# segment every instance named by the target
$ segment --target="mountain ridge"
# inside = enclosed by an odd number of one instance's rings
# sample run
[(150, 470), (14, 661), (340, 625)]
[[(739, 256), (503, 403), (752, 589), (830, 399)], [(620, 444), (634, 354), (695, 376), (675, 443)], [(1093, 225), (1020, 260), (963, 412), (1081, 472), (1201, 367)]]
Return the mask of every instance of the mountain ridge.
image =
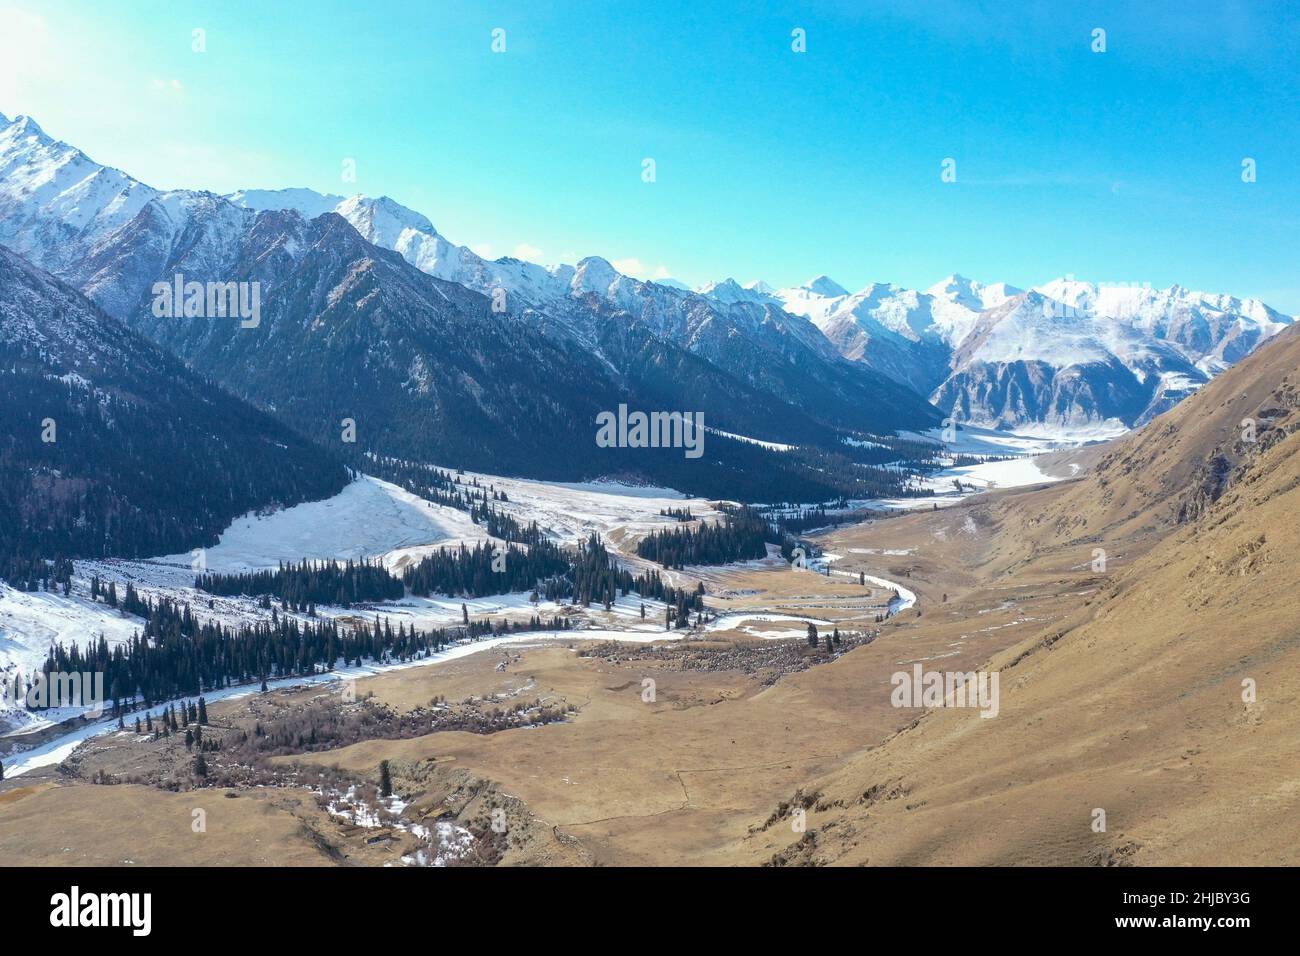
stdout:
[[(597, 256), (551, 271), (513, 258), (488, 262), (440, 237), (425, 218), (390, 200), (354, 196), (324, 214), (339, 215), (367, 241), (391, 250), (418, 271), (490, 298), (503, 321), (521, 321), (570, 345), (598, 349), (603, 340), (614, 355), (645, 354), (646, 338), (656, 338), (700, 358), (761, 397), (760, 406), (773, 408), (776, 424), (800, 418), (814, 438), (838, 427), (865, 434), (937, 425), (939, 413), (910, 389), (844, 360), (810, 323), (770, 307), (720, 307), (703, 296), (629, 278)], [(254, 229), (267, 227), (262, 206), (298, 205), (313, 213), (330, 206), (335, 198), (306, 190), (247, 191), (227, 197), (191, 190), (163, 192), (136, 185), (133, 216), (101, 209), (79, 210), (88, 225), (55, 248), (46, 240), (61, 229), (67, 207), (13, 188), (0, 176), (0, 209), (11, 213), (1, 239), (83, 288), (110, 312), (155, 334), (161, 329), (145, 315), (149, 288), (180, 273), (199, 281), (231, 281), (244, 240)], [(11, 124), (0, 137), (0, 151), (40, 158), (50, 193), (81, 196), (77, 179), (94, 165), (77, 150)], [(722, 429), (763, 429), (758, 438), (787, 442), (802, 437), (790, 430), (774, 434), (762, 418), (735, 406), (711, 411)], [(707, 389), (714, 396), (736, 391), (720, 383)], [(611, 323), (626, 340), (615, 347), (610, 341)], [(75, 160), (77, 175), (63, 175), (59, 170)], [(780, 410), (780, 405), (795, 406), (797, 417)]]
[[(994, 720), (962, 707), (928, 708), (897, 733), (802, 783), (803, 793), (818, 796), (806, 824), (818, 839), (793, 841), (783, 830), (776, 854), (751, 835), (750, 854), (785, 864), (960, 865), (1232, 865), (1292, 862), (1296, 820), (1289, 801), (1295, 762), (1275, 741), (1296, 737), (1297, 717), (1289, 703), (1300, 689), (1293, 552), (1300, 542), (1294, 517), (1300, 481), (1300, 330), (1292, 326), (1166, 414), (1112, 444), (1091, 474), (1047, 489), (1001, 493), (949, 515), (913, 515), (892, 528), (907, 540), (930, 539), (945, 526), (970, 521), (982, 530), (966, 565), (980, 577), (971, 594), (954, 596), (965, 613), (996, 607), (1014, 580), (1032, 592), (1064, 591), (1073, 598), (1055, 606), (1054, 618), (1025, 618), (1025, 636), (977, 667), (1001, 673), (1000, 711)], [(923, 641), (926, 629), (967, 628), (966, 622), (934, 606), (916, 619), (902, 618), (883, 635)], [(866, 682), (849, 657), (841, 681)]]
[[(96, 164), (75, 148), (50, 140), (32, 120), (18, 119), (0, 130), (0, 183), (34, 184), (42, 175), (13, 173), (17, 159), (40, 160), (46, 169), (40, 188), (19, 202), (14, 189), (0, 189), (0, 212), (11, 212), (0, 239), (81, 286), (115, 315), (138, 307), (140, 291), (164, 249), (192, 242), (197, 249), (248, 229), (255, 213), (290, 207), (310, 219), (327, 211), (340, 215), (371, 243), (396, 252), (420, 271), (501, 300), (509, 312), (596, 349), (609, 321), (671, 342), (763, 391), (780, 395), (828, 426), (886, 432), (901, 424), (934, 423), (939, 419), (888, 383), (925, 396), (944, 413), (981, 426), (1065, 433), (1124, 430), (1147, 422), (1295, 321), (1259, 300), (1184, 289), (1097, 285), (1062, 276), (1027, 291), (1045, 297), (1037, 321), (1022, 311), (1011, 321), (997, 310), (1026, 291), (953, 274), (922, 290), (875, 282), (852, 294), (825, 274), (787, 289), (726, 279), (692, 291), (624, 275), (598, 255), (568, 265), (544, 266), (510, 257), (490, 261), (440, 235), (427, 217), (387, 197), (326, 195), (309, 189), (246, 189), (224, 196), (192, 191), (160, 192)], [(836, 357), (873, 374), (867, 378), (842, 368)], [(1009, 350), (1013, 327), (1026, 338)], [(135, 242), (122, 242), (123, 229), (136, 231)], [(788, 442), (790, 434), (755, 436)], [(631, 355), (631, 342), (614, 352)], [(883, 411), (864, 416), (866, 404)], [(791, 374), (773, 374), (787, 364)]]
[(0, 246), (0, 455), (0, 559), (145, 555), (181, 552), (213, 543), (234, 517), (258, 508), (286, 506), (332, 495), (349, 481), (341, 459), (327, 454), (266, 414), (229, 395), (105, 313), (74, 288)]
[[(1082, 431), (1103, 424), (1118, 432), (1147, 422), (1296, 321), (1259, 300), (1190, 290), (1176, 284), (1164, 290), (1136, 285), (1100, 285), (1063, 277), (1023, 291), (1004, 283), (985, 284), (954, 273), (922, 291), (874, 282), (855, 293), (822, 295), (809, 283), (761, 295), (813, 321), (844, 355), (899, 380), (910, 382), (946, 413), (983, 427)], [(1006, 322), (1010, 302), (1015, 302), (1016, 321)], [(1014, 325), (1021, 335), (1005, 334)], [(843, 290), (835, 283), (822, 289)]]

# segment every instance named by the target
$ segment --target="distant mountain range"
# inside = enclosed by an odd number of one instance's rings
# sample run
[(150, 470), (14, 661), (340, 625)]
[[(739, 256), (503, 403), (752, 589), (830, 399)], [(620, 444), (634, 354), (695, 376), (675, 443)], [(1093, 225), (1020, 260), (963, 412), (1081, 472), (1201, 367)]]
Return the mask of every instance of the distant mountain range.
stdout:
[(810, 319), (845, 356), (915, 388), (958, 419), (986, 426), (1074, 433), (1091, 430), (1120, 431), (1149, 421), (1295, 321), (1258, 300), (1194, 291), (1177, 286), (1162, 290), (1138, 285), (1101, 286), (1064, 277), (1024, 292), (1001, 282), (990, 286), (954, 274), (923, 291), (876, 283), (852, 294), (824, 275), (798, 287), (777, 290), (760, 281), (743, 286), (729, 280), (702, 287), (701, 292), (719, 301), (769, 303)]
[[(618, 476), (659, 482), (703, 494), (766, 500), (813, 500), (898, 490), (898, 476), (851, 466), (827, 468), (822, 455), (847, 456), (868, 467), (900, 456), (881, 446), (843, 441), (937, 425), (940, 414), (910, 388), (840, 356), (811, 322), (768, 305), (719, 305), (705, 296), (629, 279), (598, 258), (553, 272), (512, 259), (489, 263), (442, 240), (424, 219), (386, 199), (319, 197), (298, 189), (273, 202), (249, 192), (228, 197), (190, 190), (161, 192), (97, 164), (24, 118), (0, 125), (0, 242), (77, 287), (106, 311), (329, 448), (339, 446), (343, 419), (355, 420), (358, 446), (391, 455), (491, 471), (564, 479)], [(622, 404), (649, 411), (702, 411), (711, 432), (703, 459), (688, 462), (680, 449), (600, 449), (594, 443), (596, 415)], [(230, 320), (155, 314), (153, 288), (178, 277), (201, 284), (256, 283), (262, 311), (255, 328)], [(724, 437), (719, 432), (804, 446), (794, 454)]]
[[(1295, 320), (1256, 300), (1173, 288), (1098, 286), (1065, 278), (1028, 290), (952, 276), (923, 291), (876, 283), (853, 294), (825, 275), (792, 289), (725, 280), (691, 291), (674, 282), (645, 282), (620, 273), (599, 256), (550, 268), (513, 258), (487, 260), (441, 236), (427, 218), (385, 197), (327, 195), (305, 189), (243, 190), (227, 196), (189, 191), (159, 192), (47, 136), (32, 120), (0, 120), (0, 241), (74, 284), (112, 314), (136, 325), (258, 402), (277, 401), (247, 382), (247, 370), (226, 372), (208, 337), (148, 321), (147, 299), (152, 283), (177, 271), (199, 279), (230, 280), (253, 270), (258, 255), (273, 247), (277, 256), (299, 257), (306, 223), (337, 215), (366, 241), (438, 280), (485, 297), (551, 347), (567, 354), (586, 381), (607, 379), (613, 392), (670, 403), (706, 396), (711, 421), (723, 430), (778, 442), (835, 445), (844, 433), (878, 435), (933, 426), (947, 414), (978, 425), (1064, 433), (1117, 432), (1150, 420)], [(398, 370), (428, 362), (405, 345), (382, 361)], [(338, 229), (317, 228), (314, 237), (342, 239)], [(281, 272), (262, 269), (263, 281), (275, 285)], [(301, 290), (280, 294), (306, 302), (311, 294)], [(601, 370), (592, 379), (578, 353)]]
[[(1175, 287), (1161, 290), (1139, 285), (1100, 286), (1067, 277), (1024, 291), (1003, 283), (986, 284), (954, 274), (921, 292), (878, 282), (852, 294), (824, 274), (801, 286), (776, 290), (762, 280), (741, 285), (731, 278), (694, 290), (725, 310), (776, 310), (809, 320), (840, 353), (926, 396), (944, 412), (978, 425), (1058, 432), (1121, 431), (1152, 419), (1295, 320), (1260, 301)], [(663, 304), (688, 302), (680, 282), (643, 282), (619, 273), (604, 259), (588, 258), (575, 265), (546, 267), (514, 259), (488, 261), (440, 236), (426, 218), (388, 199), (345, 198), (302, 189), (242, 191), (229, 197), (235, 203), (257, 209), (295, 208), (306, 215), (337, 211), (374, 244), (395, 250), (420, 270), (489, 294), (498, 288), (534, 307), (549, 307), (592, 293), (635, 315), (671, 315)], [(692, 342), (692, 324), (680, 321), (659, 326), (680, 341)], [(762, 334), (762, 326), (743, 330), (751, 337)]]
[[(894, 388), (888, 376), (867, 376), (837, 360), (836, 350), (812, 323), (769, 302), (727, 302), (662, 283), (642, 281), (618, 272), (605, 258), (587, 257), (576, 264), (547, 267), (513, 258), (487, 260), (439, 235), (427, 218), (388, 199), (323, 195), (303, 189), (241, 191), (228, 197), (233, 204), (253, 210), (292, 209), (307, 217), (333, 211), (344, 218), (370, 243), (394, 251), (423, 272), (489, 296), (501, 295), (508, 308), (543, 328), (570, 338), (602, 356), (626, 355), (652, 341), (686, 351), (759, 390), (778, 396), (827, 426), (880, 432), (937, 420), (932, 410), (923, 408), (905, 381), (906, 392)], [(730, 429), (795, 443), (810, 439), (765, 414)]]

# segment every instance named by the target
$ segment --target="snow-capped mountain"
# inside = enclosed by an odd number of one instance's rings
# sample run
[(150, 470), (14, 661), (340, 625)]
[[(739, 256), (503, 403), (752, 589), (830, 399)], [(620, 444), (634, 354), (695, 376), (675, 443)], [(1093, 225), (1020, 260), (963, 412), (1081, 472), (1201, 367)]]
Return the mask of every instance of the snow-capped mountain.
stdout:
[[(1232, 363), (1294, 320), (1256, 300), (1184, 290), (1097, 286), (1067, 278), (1040, 285), (1024, 310), (998, 311), (1025, 294), (1001, 282), (987, 285), (954, 274), (923, 291), (877, 282), (853, 293), (825, 275), (790, 289), (726, 279), (691, 292), (674, 282), (646, 282), (623, 274), (597, 255), (569, 265), (544, 266), (508, 257), (490, 261), (439, 234), (429, 219), (387, 197), (325, 195), (308, 189), (244, 190), (224, 197), (190, 190), (162, 192), (93, 162), (77, 149), (47, 136), (32, 120), (0, 118), (0, 241), (78, 286), (114, 316), (137, 315), (153, 282), (179, 268), (222, 279), (262, 212), (292, 210), (308, 220), (334, 212), (371, 244), (392, 251), (428, 275), (485, 295), (543, 334), (582, 346), (626, 377), (643, 358), (648, 340), (662, 341), (834, 428), (881, 432), (930, 423), (936, 416), (915, 392), (980, 424), (1074, 429), (1098, 425), (1134, 426)], [(761, 428), (763, 439), (798, 439)], [(1017, 334), (1028, 336), (1015, 350), (1006, 344)], [(1133, 389), (1136, 381), (1163, 384)]]
[[(879, 375), (866, 379), (844, 367), (831, 344), (806, 317), (783, 310), (780, 301), (759, 283), (744, 288), (733, 282), (696, 293), (678, 288), (677, 284), (642, 281), (618, 272), (608, 260), (593, 255), (573, 265), (542, 266), (512, 258), (487, 260), (439, 235), (427, 218), (389, 199), (358, 196), (339, 200), (333, 210), (350, 222), (370, 243), (396, 251), (419, 270), (490, 296), (500, 295), (545, 327), (569, 333), (592, 348), (610, 335), (610, 323), (637, 327), (703, 358), (753, 386), (776, 394), (840, 427), (881, 429), (902, 416), (927, 418), (931, 413)], [(308, 216), (339, 197), (318, 195), (308, 190), (242, 192), (228, 198), (250, 208), (294, 208)], [(870, 420), (861, 414), (865, 408), (885, 413)]]
[(1177, 285), (1164, 289), (1133, 285), (1099, 285), (1064, 277), (1037, 287), (1036, 291), (1065, 307), (1067, 315), (1110, 319), (1133, 328), (1154, 339), (1170, 343), (1209, 376), (1219, 373), (1292, 323), (1295, 318), (1277, 312), (1259, 300), (1191, 290)]
[(1065, 314), (1058, 302), (1032, 290), (985, 311), (951, 358), (951, 373), (934, 393), (935, 401), (959, 420), (981, 422), (995, 427), (1032, 426), (1075, 432), (1101, 427), (1116, 432), (1151, 419), (1206, 382), (1208, 378), (1172, 344), (1155, 339), (1123, 323), (1106, 318)]
[[(768, 304), (721, 305), (702, 295), (628, 277), (599, 256), (551, 269), (509, 258), (488, 261), (440, 236), (426, 218), (386, 198), (325, 196), (305, 190), (243, 192), (230, 197), (189, 190), (163, 192), (110, 177), (138, 199), (129, 220), (94, 205), (102, 195), (80, 187), (85, 178), (110, 178), (76, 149), (53, 141), (31, 123), (6, 123), (12, 180), (0, 179), (11, 240), (116, 315), (229, 387), (322, 441), (337, 441), (338, 420), (361, 408), (372, 412), (371, 447), (389, 453), (501, 471), (569, 479), (619, 473), (718, 495), (752, 482), (747, 494), (782, 500), (798, 488), (807, 501), (833, 494), (810, 467), (743, 443), (717, 438), (718, 456), (679, 475), (682, 457), (598, 455), (589, 442), (596, 413), (628, 400), (649, 408), (700, 409), (719, 432), (842, 450), (841, 432), (880, 434), (938, 424), (938, 411), (911, 391), (844, 359), (811, 323)], [(189, 283), (258, 283), (264, 312), (260, 327), (245, 330), (236, 322), (154, 316), (153, 285), (179, 275)], [(38, 178), (53, 184), (43, 195), (14, 184)], [(72, 235), (60, 218), (70, 215), (83, 226)], [(76, 167), (80, 176), (60, 179), (57, 169)]]
[(773, 295), (770, 287), (765, 283), (754, 283), (743, 286), (733, 279), (729, 278), (719, 282), (709, 283), (694, 290), (699, 294), (725, 304), (732, 304), (743, 302), (757, 305), (774, 304), (779, 305), (779, 300)]
[[(784, 312), (775, 300), (723, 302), (666, 284), (644, 282), (620, 273), (605, 259), (591, 256), (573, 265), (542, 266), (512, 258), (487, 260), (441, 236), (427, 218), (385, 197), (340, 197), (302, 189), (241, 191), (226, 197), (190, 190), (160, 192), (95, 163), (73, 147), (53, 140), (29, 120), (5, 121), (0, 148), (0, 208), (5, 214), (0, 240), (77, 285), (111, 313), (124, 318), (139, 313), (151, 283), (182, 268), (218, 281), (261, 211), (293, 210), (308, 219), (336, 212), (371, 244), (395, 251), (418, 270), (498, 300), (512, 316), (594, 350), (611, 338), (611, 323), (629, 339), (611, 350), (629, 356), (646, 336), (662, 338), (782, 403), (791, 404), (831, 426), (880, 433), (932, 423), (938, 416), (916, 393), (843, 358), (810, 321)], [(760, 437), (786, 441), (799, 436), (773, 433), (760, 426)], [(87, 182), (110, 183), (114, 188), (88, 188)]]
[(1004, 284), (987, 286), (954, 274), (922, 292), (886, 283), (874, 283), (853, 294), (824, 274), (800, 286), (771, 291), (770, 297), (788, 311), (808, 317), (844, 351), (855, 351), (861, 343), (847, 326), (859, 323), (863, 334), (893, 333), (913, 342), (941, 341), (955, 348), (974, 325), (980, 312), (1000, 304), (1019, 291)]
[(50, 139), (32, 118), (23, 116), (11, 121), (0, 114), (0, 234), (0, 243), (47, 267), (56, 268), (80, 258), (96, 240), (129, 222), (158, 192), (119, 171), (99, 165), (71, 146)]
[[(883, 283), (874, 283), (853, 294), (824, 274), (800, 286), (768, 291), (763, 297), (790, 313), (807, 317), (844, 355), (927, 395), (947, 378), (949, 357), (974, 324), (983, 310), (999, 304), (1016, 291), (1005, 286), (986, 286), (954, 275), (923, 292)], [(711, 291), (724, 284), (705, 287)]]
[(930, 307), (945, 340), (955, 346), (964, 340), (974, 326), (979, 314), (989, 309), (998, 307), (1022, 291), (1004, 282), (985, 284), (953, 273), (924, 291), (931, 299)]
[(592, 293), (613, 299), (619, 296), (621, 285), (639, 282), (618, 272), (605, 260), (594, 256), (572, 265), (545, 266), (511, 257), (488, 260), (440, 235), (428, 218), (385, 196), (373, 198), (360, 195), (345, 197), (321, 194), (307, 189), (245, 190), (227, 197), (233, 204), (255, 210), (292, 209), (311, 219), (323, 212), (336, 212), (354, 226), (366, 240), (378, 246), (398, 252), (408, 263), (435, 277), (490, 295), (504, 290), (508, 302), (512, 299), (525, 306), (544, 306), (569, 297)]
[(235, 205), (259, 211), (266, 210), (294, 209), (310, 220), (327, 212), (335, 212), (346, 200), (346, 196), (325, 194), (302, 188), (286, 188), (273, 190), (259, 189), (240, 190), (225, 197)]
[(1077, 431), (1104, 425), (1113, 430), (1141, 425), (1173, 405), (1294, 321), (1256, 300), (1199, 292), (1176, 286), (1164, 290), (1132, 286), (1103, 286), (1059, 278), (980, 314), (979, 321), (954, 352), (949, 378), (932, 393), (937, 404), (984, 423), (1022, 426), (1027, 423), (1055, 430)]
[[(1101, 286), (1063, 277), (1025, 293), (1005, 283), (985, 284), (954, 274), (921, 292), (878, 282), (852, 294), (824, 275), (803, 285), (760, 294), (788, 312), (808, 317), (845, 356), (924, 392), (943, 410), (980, 425), (1076, 432), (1101, 429), (1113, 432), (1144, 423), (1295, 321), (1257, 300), (1193, 291), (1177, 286), (1162, 290), (1135, 286)], [(726, 301), (761, 296), (728, 280), (703, 287), (700, 292)]]

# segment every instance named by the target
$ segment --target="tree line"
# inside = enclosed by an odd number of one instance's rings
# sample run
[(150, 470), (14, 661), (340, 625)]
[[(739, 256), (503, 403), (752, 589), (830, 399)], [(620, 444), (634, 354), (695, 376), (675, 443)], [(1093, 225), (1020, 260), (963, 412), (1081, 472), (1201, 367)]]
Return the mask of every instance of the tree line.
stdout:
[[(271, 620), (231, 626), (196, 618), (188, 604), (164, 597), (143, 600), (129, 582), (121, 599), (113, 582), (103, 589), (96, 578), (93, 584), (106, 601), (145, 618), (142, 630), (123, 643), (110, 646), (103, 636), (82, 646), (58, 643), (51, 648), (43, 670), (50, 672), (103, 672), (108, 695), (117, 714), (138, 702), (149, 708), (159, 701), (200, 694), (239, 684), (289, 677), (306, 676), (364, 662), (408, 661), (425, 657), (462, 638), (476, 639), (524, 631), (567, 630), (571, 621), (559, 614), (548, 619), (534, 614), (526, 623), (467, 619), (461, 626), (423, 630), (401, 624), (394, 630), (386, 617), (343, 628), (334, 620), (304, 621), (272, 611)], [(594, 533), (576, 555), (567, 574), (549, 578), (541, 587), (549, 600), (570, 600), (582, 604), (602, 602), (609, 608), (618, 597), (633, 593), (665, 602), (665, 627), (685, 627), (704, 610), (704, 584), (688, 589), (666, 585), (656, 570), (635, 576), (615, 563)]]
[(420, 561), (403, 572), (402, 581), (411, 593), (421, 596), (437, 593), (458, 596), (478, 597), (495, 594), (534, 590), (540, 581), (569, 573), (574, 559), (551, 540), (540, 539), (526, 549), (508, 543), (503, 547), (477, 543), (472, 549), (463, 544), (453, 548), (443, 547), (422, 557)]
[(195, 577), (195, 589), (220, 596), (247, 595), (251, 596), (268, 595), (280, 599), (283, 605), (297, 611), (307, 611), (316, 604), (351, 605), (355, 603), (399, 599), (405, 595), (402, 581), (394, 576), (378, 561), (310, 561), (305, 559), (299, 564), (280, 562), (278, 569), (226, 574), (205, 573)]
[(380, 663), (421, 659), (464, 637), (475, 639), (524, 631), (567, 630), (570, 621), (558, 615), (546, 620), (534, 614), (526, 623), (480, 620), (456, 627), (422, 630), (400, 623), (396, 630), (386, 618), (342, 628), (334, 620), (304, 621), (272, 612), (272, 620), (232, 626), (197, 619), (187, 603), (161, 598), (143, 601), (145, 622), (142, 630), (123, 643), (110, 646), (103, 636), (84, 645), (54, 644), (43, 667), (46, 672), (103, 672), (106, 692), (117, 714), (138, 702), (147, 707), (172, 698), (195, 696), (230, 686), (260, 681), (264, 690), (271, 679), (306, 676), (364, 662)]
[(766, 554), (766, 543), (770, 538), (775, 539), (765, 518), (752, 508), (743, 507), (726, 514), (721, 522), (702, 523), (694, 527), (686, 526), (658, 531), (638, 541), (637, 554), (671, 569), (681, 569), (687, 565), (718, 564), (763, 558)]
[[(276, 596), (286, 608), (314, 614), (316, 604), (346, 604), (401, 598), (407, 591), (418, 596), (441, 594), (456, 597), (476, 597), (528, 591), (533, 599), (586, 605), (599, 602), (610, 608), (618, 597), (632, 594), (676, 605), (696, 609), (695, 593), (666, 586), (657, 572), (635, 575), (620, 566), (595, 533), (575, 549), (567, 549), (543, 537), (527, 548), (512, 544), (441, 547), (405, 569), (399, 579), (380, 564), (366, 561), (283, 563), (275, 570), (229, 574), (205, 573), (196, 577), (195, 588), (216, 595)], [(105, 587), (92, 578), (92, 597), (102, 596), (110, 606), (120, 606), (114, 583)], [(141, 613), (144, 606), (130, 583), (120, 605), (130, 613)]]

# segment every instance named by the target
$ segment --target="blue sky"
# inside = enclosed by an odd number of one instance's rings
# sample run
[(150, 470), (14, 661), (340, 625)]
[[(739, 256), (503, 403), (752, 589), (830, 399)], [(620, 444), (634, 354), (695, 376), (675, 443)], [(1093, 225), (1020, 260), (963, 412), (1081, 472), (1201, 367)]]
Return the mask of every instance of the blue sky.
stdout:
[[(923, 288), (950, 272), (1027, 286), (1067, 273), (1095, 281), (1184, 285), (1259, 297), (1288, 312), (1300, 312), (1300, 10), (1282, 3), (909, 3), (744, 4), (648, 2), (367, 2), (77, 3), (0, 0), (0, 112), (33, 115), (49, 133), (156, 186), (231, 189), (306, 185), (325, 192), (386, 194), (426, 214), (442, 234), (495, 256), (520, 252), (546, 263), (600, 254), (643, 276), (667, 273), (693, 284), (727, 276), (788, 285), (825, 272), (852, 289), (877, 280)], [(1243, 184), (1240, 163), (1248, 156), (1257, 163), (1257, 182)], [(791, 51), (791, 30), (806, 30), (807, 53)], [(356, 184), (339, 179), (344, 158), (356, 160)], [(491, 52), (491, 30), (505, 29), (506, 52)], [(195, 27), (206, 29), (207, 52), (191, 51)], [(940, 181), (945, 158), (956, 160), (956, 183)], [(1106, 31), (1106, 53), (1090, 49), (1098, 26)], [(656, 182), (640, 178), (645, 157), (656, 162)]]

